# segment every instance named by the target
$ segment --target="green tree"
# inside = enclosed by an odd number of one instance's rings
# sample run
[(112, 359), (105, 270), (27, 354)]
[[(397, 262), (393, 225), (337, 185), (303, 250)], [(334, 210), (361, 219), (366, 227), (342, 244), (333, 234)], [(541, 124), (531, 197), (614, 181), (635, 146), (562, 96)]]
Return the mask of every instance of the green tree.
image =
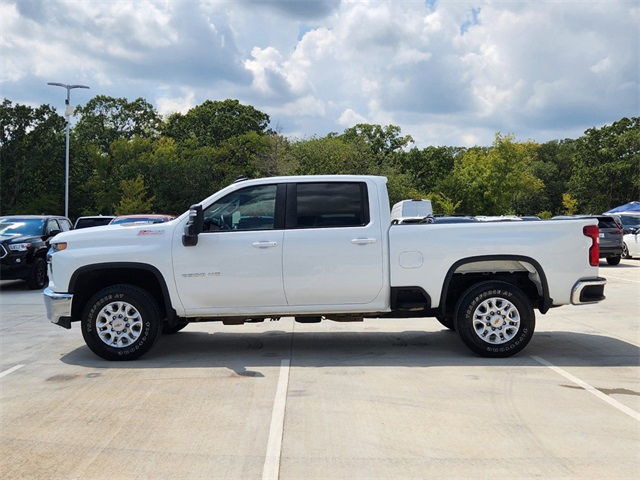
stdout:
[(436, 192), (442, 189), (442, 184), (452, 172), (457, 157), (466, 150), (465, 149), (456, 147), (438, 147), (430, 146), (421, 150), (413, 147), (409, 152), (405, 153), (400, 156), (400, 163), (402, 171), (407, 174), (414, 186), (421, 191), (430, 192)]
[(640, 198), (640, 117), (624, 118), (608, 126), (588, 129), (576, 142), (576, 148), (572, 173), (569, 183), (569, 193), (579, 200), (579, 209), (581, 213), (601, 213), (611, 208)]
[(543, 187), (542, 181), (532, 175), (530, 167), (535, 158), (539, 145), (533, 142), (515, 142), (513, 136), (504, 137), (498, 134), (491, 148), (473, 148), (464, 153), (454, 167), (448, 192), (443, 192), (455, 201), (460, 201), (463, 211), (467, 213), (489, 215), (520, 214), (527, 199), (539, 193)]
[(23, 214), (64, 213), (65, 160), (65, 119), (57, 114), (51, 106), (45, 105), (35, 108), (13, 103), (5, 98), (0, 108), (0, 123), (2, 127), (0, 133), (0, 214)]
[(541, 145), (537, 153), (537, 158), (531, 163), (531, 172), (544, 183), (544, 189), (537, 195), (531, 196), (525, 211), (531, 214), (545, 212), (552, 212), (557, 215), (564, 213), (563, 195), (567, 190), (575, 154), (575, 140), (567, 139), (550, 141)]
[(564, 209), (564, 214), (569, 215), (573, 215), (577, 212), (578, 200), (570, 196), (570, 194), (564, 193), (562, 196), (562, 202)]
[(194, 148), (206, 146), (217, 147), (224, 141), (251, 132), (262, 134), (266, 132), (269, 122), (269, 116), (251, 106), (242, 105), (238, 100), (227, 99), (223, 101), (214, 101), (208, 100), (189, 110), (186, 114), (174, 113), (168, 117), (163, 127), (163, 134), (177, 142), (191, 141)]
[(363, 138), (344, 138), (331, 135), (323, 138), (314, 138), (297, 142), (292, 145), (292, 151), (299, 164), (291, 174), (300, 175), (330, 175), (341, 174), (386, 176), (388, 180), (387, 186), (391, 204), (406, 198), (424, 198), (425, 195), (415, 189), (405, 174), (401, 173), (393, 157), (387, 157), (381, 163), (379, 156), (370, 148), (370, 144)]
[(394, 125), (390, 125), (383, 127), (379, 125), (365, 124), (356, 124), (358, 125), (346, 129), (340, 138), (348, 142), (362, 140), (370, 147), (373, 154), (383, 157), (401, 151), (414, 141), (411, 135), (401, 136), (401, 128)]
[(453, 215), (457, 213), (457, 209), (460, 207), (461, 201), (455, 202), (451, 199), (445, 195), (441, 193), (435, 193), (429, 196), (433, 203), (433, 207), (435, 212), (442, 213), (445, 215)]
[(270, 132), (262, 138), (265, 143), (265, 148), (257, 152), (253, 160), (252, 168), (256, 176), (261, 177), (289, 175), (298, 167), (298, 162), (294, 154), (290, 141), (285, 137), (275, 132)]
[(80, 117), (74, 129), (76, 137), (80, 142), (96, 145), (99, 150), (106, 153), (113, 142), (119, 139), (131, 139), (135, 137), (153, 137), (157, 136), (162, 122), (161, 118), (152, 105), (142, 98), (130, 102), (125, 98), (115, 98), (101, 95), (93, 98), (83, 107), (77, 107), (75, 114)]
[(122, 215), (142, 213), (153, 213), (153, 207), (154, 197), (149, 197), (142, 176), (138, 176), (130, 180), (121, 180), (120, 185), (121, 195), (120, 200), (115, 210), (116, 215)]

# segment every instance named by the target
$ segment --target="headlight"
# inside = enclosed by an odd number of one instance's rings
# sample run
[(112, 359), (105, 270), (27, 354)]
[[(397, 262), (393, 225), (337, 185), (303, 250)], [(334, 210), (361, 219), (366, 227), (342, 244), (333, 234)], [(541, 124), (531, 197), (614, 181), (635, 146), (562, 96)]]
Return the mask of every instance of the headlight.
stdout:
[(13, 251), (24, 252), (28, 250), (31, 246), (31, 244), (29, 243), (21, 243), (17, 244), (14, 244), (8, 245), (9, 250)]
[(52, 241), (51, 246), (52, 251), (53, 249), (53, 253), (61, 251), (66, 249), (67, 247), (67, 243), (65, 242), (61, 242), (53, 243)]

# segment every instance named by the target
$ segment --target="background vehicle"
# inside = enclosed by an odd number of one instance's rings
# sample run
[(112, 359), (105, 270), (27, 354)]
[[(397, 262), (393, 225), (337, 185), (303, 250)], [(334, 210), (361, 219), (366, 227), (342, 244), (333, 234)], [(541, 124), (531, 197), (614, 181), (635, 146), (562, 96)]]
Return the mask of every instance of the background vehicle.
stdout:
[(638, 236), (639, 231), (640, 233), (640, 214), (620, 214), (618, 217), (623, 227), (623, 249), (622, 258), (627, 258), (640, 257), (640, 246)]
[(13, 279), (24, 279), (30, 289), (41, 289), (45, 287), (47, 282), (46, 253), (49, 248), (49, 240), (58, 233), (72, 230), (71, 222), (66, 217), (56, 216), (5, 216), (0, 218), (0, 278), (4, 280)]
[(619, 265), (623, 252), (623, 229), (616, 216), (612, 215), (576, 215), (574, 216), (559, 216), (553, 217), (554, 220), (559, 219), (579, 219), (594, 218), (598, 220), (599, 234), (599, 238), (600, 258), (605, 258), (609, 265)]
[(85, 341), (94, 354), (113, 361), (139, 358), (153, 346), (161, 332), (175, 333), (190, 322), (216, 321), (234, 325), (292, 316), (299, 322), (361, 321), (367, 318), (434, 317), (448, 328), (454, 329), (470, 350), (485, 357), (508, 357), (524, 349), (535, 331), (535, 309), (544, 314), (552, 307), (593, 303), (603, 300), (606, 280), (599, 277), (598, 231), (595, 219), (539, 222), (401, 223), (393, 225), (385, 177), (333, 175), (265, 178), (235, 183), (207, 198), (174, 221), (168, 223), (121, 228), (115, 225), (66, 233), (55, 239), (49, 257), (52, 279), (44, 294), (49, 320), (66, 328), (79, 321)]
[(116, 216), (104, 216), (100, 215), (98, 216), (83, 216), (77, 218), (73, 228), (76, 230), (78, 229), (99, 226), (103, 226), (109, 224)]
[(158, 214), (134, 214), (130, 215), (124, 215), (115, 217), (109, 224), (152, 224), (168, 222), (176, 217), (170, 215)]

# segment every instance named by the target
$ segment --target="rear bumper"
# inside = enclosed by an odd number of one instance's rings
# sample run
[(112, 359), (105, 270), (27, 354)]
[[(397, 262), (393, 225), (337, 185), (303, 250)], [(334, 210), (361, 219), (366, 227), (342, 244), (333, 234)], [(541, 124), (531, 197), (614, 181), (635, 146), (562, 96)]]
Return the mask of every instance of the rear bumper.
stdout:
[(606, 279), (601, 277), (586, 279), (579, 280), (573, 287), (571, 297), (571, 304), (578, 305), (596, 303), (605, 299), (604, 292), (604, 287), (606, 283)]
[(43, 292), (44, 300), (48, 318), (51, 322), (67, 329), (71, 328), (71, 314), (73, 295), (71, 294), (53, 292), (50, 288), (46, 288)]
[(610, 247), (606, 247), (600, 246), (600, 258), (607, 258), (617, 256), (621, 256), (623, 248), (621, 243), (619, 246)]

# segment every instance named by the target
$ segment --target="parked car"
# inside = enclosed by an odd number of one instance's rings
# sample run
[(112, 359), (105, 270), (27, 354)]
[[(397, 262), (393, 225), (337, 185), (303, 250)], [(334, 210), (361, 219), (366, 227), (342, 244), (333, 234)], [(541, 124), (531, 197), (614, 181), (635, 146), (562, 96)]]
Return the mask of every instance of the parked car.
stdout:
[(108, 225), (116, 216), (104, 216), (100, 215), (98, 216), (86, 216), (78, 217), (74, 225), (74, 229), (78, 229), (99, 226)]
[(566, 219), (577, 218), (581, 219), (588, 218), (598, 218), (599, 240), (600, 258), (605, 258), (609, 265), (619, 265), (623, 252), (623, 228), (617, 217), (613, 215), (575, 215), (573, 216), (557, 216), (552, 219)]
[(72, 224), (67, 217), (41, 215), (43, 216), (8, 216), (0, 217), (0, 279), (5, 280), (25, 279), (30, 289), (43, 289), (47, 282), (47, 274), (46, 255), (49, 248), (49, 242), (58, 233), (72, 230)]
[(170, 215), (160, 214), (134, 214), (130, 215), (124, 215), (115, 217), (109, 224), (152, 224), (168, 222), (176, 217)]
[(640, 247), (638, 235), (640, 231), (640, 215), (634, 214), (622, 214), (617, 218), (619, 218), (623, 227), (623, 249), (622, 258), (627, 258), (640, 257)]

